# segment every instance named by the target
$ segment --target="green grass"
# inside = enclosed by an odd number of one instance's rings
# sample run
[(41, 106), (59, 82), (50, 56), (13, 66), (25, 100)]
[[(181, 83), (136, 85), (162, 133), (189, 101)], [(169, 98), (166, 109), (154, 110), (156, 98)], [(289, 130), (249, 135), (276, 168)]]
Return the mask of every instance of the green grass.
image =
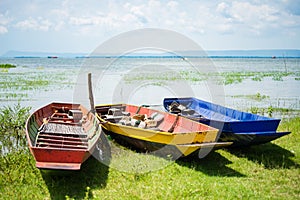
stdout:
[[(84, 163), (80, 172), (58, 172), (42, 171), (35, 168), (34, 160), (27, 148), (14, 149), (4, 156), (1, 156), (0, 165), (0, 187), (1, 199), (300, 199), (300, 144), (300, 117), (282, 121), (279, 131), (292, 131), (292, 133), (270, 143), (252, 147), (215, 150), (203, 159), (192, 157), (181, 159), (173, 162), (146, 154), (140, 154), (123, 148), (112, 155), (111, 168), (103, 165), (93, 158)], [(118, 171), (118, 167), (124, 169)], [(151, 168), (157, 169), (151, 172)], [(23, 124), (15, 122), (13, 124)]]

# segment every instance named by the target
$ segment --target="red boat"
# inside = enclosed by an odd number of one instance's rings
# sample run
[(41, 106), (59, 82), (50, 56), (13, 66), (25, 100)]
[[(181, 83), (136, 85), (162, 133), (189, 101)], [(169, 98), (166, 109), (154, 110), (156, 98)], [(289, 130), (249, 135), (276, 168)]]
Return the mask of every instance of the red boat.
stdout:
[(104, 146), (103, 143), (107, 143), (106, 139), (99, 124), (99, 122), (93, 113), (88, 111), (86, 108), (79, 104), (65, 103), (51, 103), (35, 111), (28, 119), (26, 123), (26, 134), (30, 150), (36, 161), (36, 167), (43, 169), (77, 170), (80, 169), (82, 163), (90, 157), (94, 152), (102, 155), (105, 149), (100, 149)]

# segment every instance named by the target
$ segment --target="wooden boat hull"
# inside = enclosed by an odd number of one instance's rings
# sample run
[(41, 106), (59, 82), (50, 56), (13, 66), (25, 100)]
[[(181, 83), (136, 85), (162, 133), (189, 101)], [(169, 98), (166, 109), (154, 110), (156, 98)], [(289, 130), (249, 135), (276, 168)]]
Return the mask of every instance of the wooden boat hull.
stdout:
[[(96, 145), (98, 145), (101, 134), (103, 134), (99, 122), (95, 116), (80, 104), (64, 103), (51, 103), (33, 112), (26, 122), (26, 134), (30, 150), (36, 161), (36, 167), (43, 169), (77, 170), (79, 170), (82, 163), (90, 157), (94, 153)], [(103, 135), (101, 142), (108, 142), (103, 140)], [(81, 120), (85, 117), (84, 121)]]
[(192, 115), (184, 111), (181, 115), (193, 120), (212, 126), (221, 130), (219, 141), (232, 141), (234, 146), (243, 146), (260, 144), (264, 143), (269, 142), (285, 135), (289, 134), (291, 132), (276, 132), (278, 126), (280, 122), (280, 119), (276, 119), (253, 114), (232, 109), (208, 102), (199, 99), (193, 98), (165, 98), (163, 102), (164, 107), (166, 111), (171, 112), (170, 107), (172, 103), (176, 102), (177, 104), (182, 105), (190, 110), (195, 111)]
[[(123, 141), (141, 150), (152, 152), (154, 151), (161, 156), (166, 155), (166, 156), (170, 155), (176, 158), (186, 156), (202, 148), (206, 148), (216, 146), (226, 146), (232, 144), (227, 142), (220, 143), (216, 143), (218, 136), (218, 130), (216, 129), (180, 116), (154, 110), (148, 108), (125, 104), (110, 104), (108, 105), (100, 105), (96, 106), (97, 116), (102, 123), (103, 128), (111, 135), (119, 141)], [(154, 129), (142, 128), (129, 125), (124, 125), (120, 124), (120, 117), (116, 116), (117, 120), (108, 120), (105, 115), (110, 109), (114, 109), (117, 108), (130, 115), (131, 119), (136, 114), (149, 116), (157, 114), (163, 116), (163, 122)], [(174, 126), (174, 121), (176, 125), (173, 132), (169, 132), (170, 127)]]

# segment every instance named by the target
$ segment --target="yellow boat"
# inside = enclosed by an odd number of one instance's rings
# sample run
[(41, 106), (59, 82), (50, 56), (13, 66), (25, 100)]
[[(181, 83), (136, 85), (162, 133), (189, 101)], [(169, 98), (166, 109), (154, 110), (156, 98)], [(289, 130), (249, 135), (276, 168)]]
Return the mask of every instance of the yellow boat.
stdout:
[(201, 123), (176, 115), (152, 109), (145, 107), (126, 104), (108, 104), (104, 105), (96, 105), (96, 115), (101, 122), (102, 126), (107, 133), (117, 140), (130, 145), (136, 148), (162, 156), (171, 156), (175, 158), (187, 156), (204, 148), (207, 149), (211, 149), (215, 147), (221, 147), (230, 145), (232, 142), (217, 142), (219, 135), (219, 130)]

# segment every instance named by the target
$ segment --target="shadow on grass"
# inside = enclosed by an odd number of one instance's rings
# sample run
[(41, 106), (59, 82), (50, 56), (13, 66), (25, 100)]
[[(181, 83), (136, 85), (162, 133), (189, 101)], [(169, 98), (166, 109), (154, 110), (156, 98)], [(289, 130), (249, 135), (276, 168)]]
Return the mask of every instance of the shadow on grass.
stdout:
[(96, 145), (95, 150), (92, 156), (81, 165), (81, 170), (77, 171), (65, 171), (41, 170), (42, 176), (47, 186), (52, 199), (88, 199), (92, 198), (92, 194), (89, 190), (96, 188), (106, 188), (106, 182), (108, 177), (109, 167), (111, 159), (111, 147), (109, 142), (104, 134), (101, 134), (100, 138)]
[(88, 199), (92, 198), (92, 194), (91, 194), (90, 190), (95, 188), (99, 189), (100, 188), (105, 188), (109, 170), (108, 167), (93, 157), (90, 157), (87, 161), (82, 164), (80, 171), (51, 171), (41, 170), (42, 176), (47, 186), (52, 199), (67, 199), (68, 197), (74, 199)]
[(200, 171), (210, 176), (237, 177), (242, 177), (246, 176), (242, 174), (241, 173), (230, 168), (225, 165), (227, 165), (233, 163), (215, 151), (211, 151), (205, 158), (199, 159), (197, 155), (194, 154), (194, 155), (182, 158), (176, 161), (176, 163), (182, 166), (190, 168), (195, 170)]
[(267, 143), (265, 144), (264, 144), (252, 146), (240, 148), (229, 148), (227, 151), (234, 155), (238, 157), (245, 158), (256, 163), (262, 164), (265, 168), (270, 169), (277, 169), (282, 168), (286, 169), (295, 168), (299, 168), (300, 165), (292, 160), (291, 158), (295, 156), (293, 153), (275, 144), (271, 143)]

